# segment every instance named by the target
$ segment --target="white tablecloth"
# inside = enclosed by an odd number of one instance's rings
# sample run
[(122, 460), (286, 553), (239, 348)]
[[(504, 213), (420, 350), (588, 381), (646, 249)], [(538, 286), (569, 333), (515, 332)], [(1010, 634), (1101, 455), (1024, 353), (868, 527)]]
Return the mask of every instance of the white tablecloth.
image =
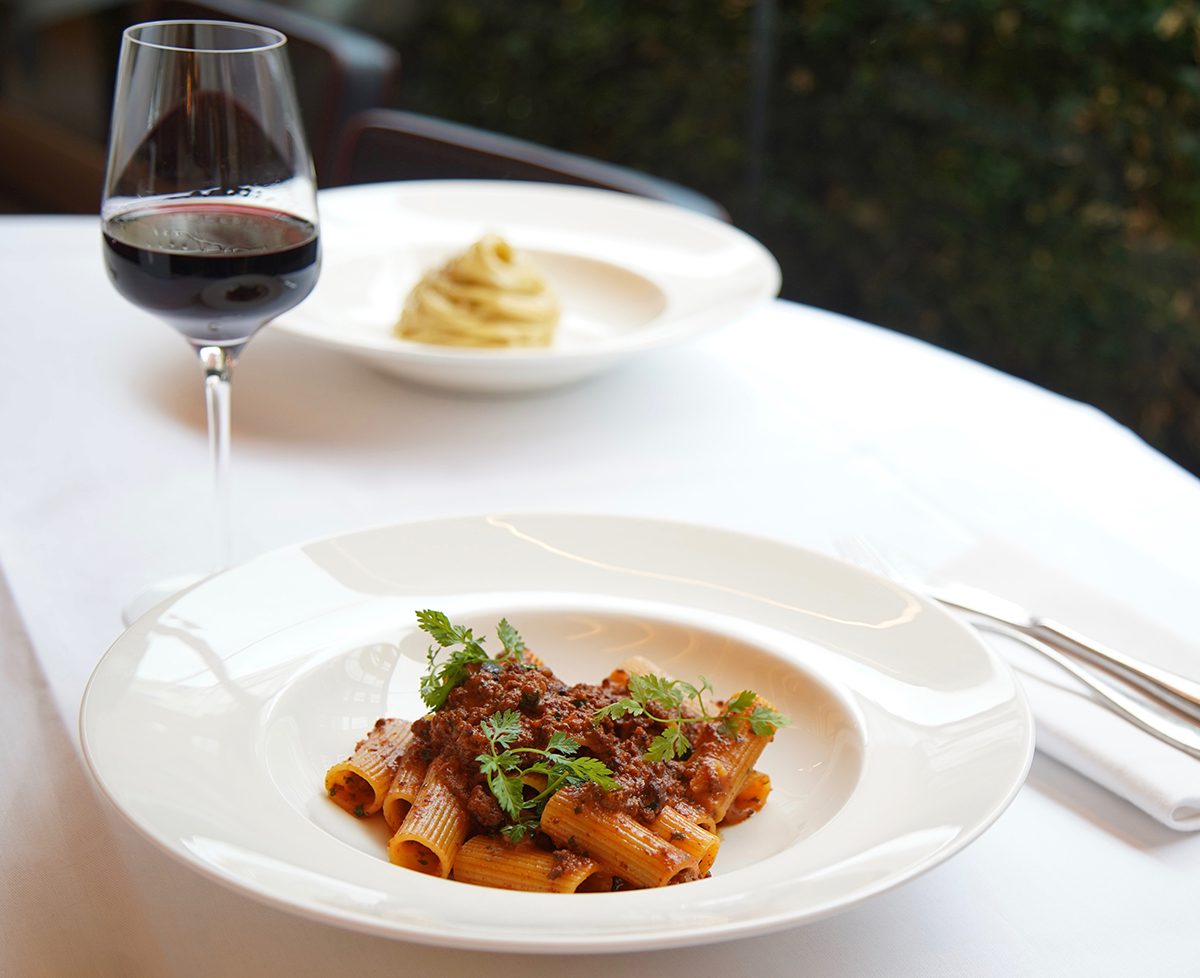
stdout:
[[(0, 848), (0, 974), (19, 976), (204, 976), (405, 973), (443, 976), (644, 973), (870, 976), (1195, 974), (1200, 960), (1200, 834), (1174, 833), (1067, 768), (1039, 754), (1026, 787), (996, 825), (957, 857), (923, 877), (838, 916), (767, 937), (691, 950), (570, 959), (438, 950), (352, 934), (290, 916), (215, 885), (157, 851), (95, 795), (77, 757), (76, 715), (87, 676), (120, 629), (120, 607), (148, 581), (209, 561), (207, 456), (198, 366), (178, 336), (121, 300), (103, 278), (97, 221), (85, 218), (0, 219), (4, 373), (0, 388), (0, 750), (2, 841)], [(459, 397), (419, 390), (268, 331), (254, 341), (238, 368), (234, 392), (234, 505), (239, 559), (300, 540), (375, 524), (490, 511), (590, 511), (671, 517), (764, 534), (833, 553), (848, 539), (864, 539), (931, 568), (962, 562), (1000, 541), (1104, 597), (1088, 624), (1103, 631), (1107, 605), (1129, 607), (1182, 636), (1193, 636), (1200, 577), (1200, 484), (1098, 412), (890, 332), (779, 301), (694, 346), (665, 351), (578, 386), (528, 397)]]

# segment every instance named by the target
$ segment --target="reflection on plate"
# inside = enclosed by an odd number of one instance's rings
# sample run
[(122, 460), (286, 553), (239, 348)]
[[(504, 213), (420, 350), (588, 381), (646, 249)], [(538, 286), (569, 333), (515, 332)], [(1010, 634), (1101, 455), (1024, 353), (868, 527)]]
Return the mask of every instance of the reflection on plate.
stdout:
[[(544, 951), (605, 951), (682, 945), (745, 936), (803, 922), (850, 906), (936, 865), (969, 843), (999, 815), (1021, 785), (1033, 748), (1030, 716), (1012, 674), (963, 625), (895, 585), (838, 562), (774, 542), (701, 527), (615, 517), (523, 515), (468, 518), (377, 529), (276, 552), (210, 579), (133, 624), (99, 663), (84, 700), (81, 727), (87, 761), (106, 794), (140, 831), (195, 869), (257, 898), (329, 923), (405, 939), (449, 945)], [(431, 606), (486, 632), (504, 614), (565, 681), (595, 680), (631, 654), (647, 655), (676, 675), (706, 675), (718, 689), (753, 687), (792, 718), (759, 762), (775, 786), (764, 812), (727, 832), (711, 878), (661, 890), (572, 895), (510, 893), (421, 876), (387, 864), (377, 824), (349, 819), (322, 794), (323, 773), (379, 715), (416, 716), (423, 712), (417, 691), (428, 640), (415, 627), (413, 610)]]
[[(453, 389), (499, 392), (558, 386), (604, 370), (640, 352), (678, 342), (734, 322), (778, 293), (780, 274), (776, 261), (762, 246), (741, 231), (703, 215), (626, 194), (561, 185), (483, 181), (416, 181), (342, 188), (321, 192), (324, 261), (318, 286), (311, 297), (272, 325), (275, 330), (355, 356), (382, 370), (419, 383)], [(405, 297), (421, 276), (487, 233), (498, 233), (532, 258), (562, 301), (563, 315), (553, 346), (537, 349), (464, 349), (403, 341), (391, 335)]]

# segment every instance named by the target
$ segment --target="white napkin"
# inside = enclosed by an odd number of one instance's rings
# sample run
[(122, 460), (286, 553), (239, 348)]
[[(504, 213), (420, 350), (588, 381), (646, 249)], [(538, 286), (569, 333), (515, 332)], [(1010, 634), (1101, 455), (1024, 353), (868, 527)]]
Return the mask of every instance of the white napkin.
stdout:
[[(1017, 642), (1004, 637), (984, 634), (985, 639), (1013, 665), (1022, 680), (1036, 720), (1038, 749), (1125, 799), (1170, 828), (1182, 831), (1200, 830), (1200, 761), (1154, 738), (1093, 699), (1086, 688), (1067, 673)], [(1093, 590), (1043, 564), (1028, 553), (988, 539), (937, 570), (937, 576), (984, 588), (1061, 622), (1106, 645), (1178, 673), (1200, 679), (1200, 646), (1151, 620), (1123, 602)]]

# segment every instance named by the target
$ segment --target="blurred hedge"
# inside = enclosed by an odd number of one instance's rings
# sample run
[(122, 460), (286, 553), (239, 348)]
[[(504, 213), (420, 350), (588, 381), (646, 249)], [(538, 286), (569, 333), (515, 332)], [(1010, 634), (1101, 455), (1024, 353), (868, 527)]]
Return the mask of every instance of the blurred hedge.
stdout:
[[(405, 58), (402, 105), (633, 166), (687, 183), (717, 198), (777, 255), (785, 271), (784, 296), (839, 311), (919, 336), (1101, 407), (1195, 472), (1200, 472), (1200, 260), (1200, 14), (1195, 3), (1134, 0), (861, 0), (815, 0), (758, 5), (747, 0), (579, 0), (530, 4), (477, 0), (436, 0), (395, 40)], [(756, 78), (766, 78), (765, 98), (756, 98)]]

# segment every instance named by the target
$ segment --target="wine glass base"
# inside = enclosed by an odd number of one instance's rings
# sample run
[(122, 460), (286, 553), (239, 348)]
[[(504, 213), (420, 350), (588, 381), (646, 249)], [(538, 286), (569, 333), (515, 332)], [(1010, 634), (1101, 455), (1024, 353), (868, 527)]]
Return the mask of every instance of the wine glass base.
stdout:
[(158, 605), (209, 575), (199, 573), (175, 575), (161, 580), (141, 591), (122, 608), (121, 615), (123, 625), (128, 626)]

